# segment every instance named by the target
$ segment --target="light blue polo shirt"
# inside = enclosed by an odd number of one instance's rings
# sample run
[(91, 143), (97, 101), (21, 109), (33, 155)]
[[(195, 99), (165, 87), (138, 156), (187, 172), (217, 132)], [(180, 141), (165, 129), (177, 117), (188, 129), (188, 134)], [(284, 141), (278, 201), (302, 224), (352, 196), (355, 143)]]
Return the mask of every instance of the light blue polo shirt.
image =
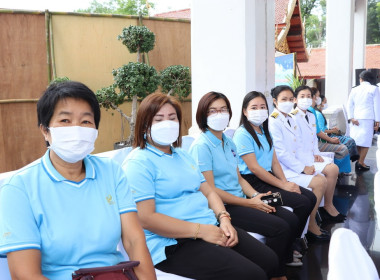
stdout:
[(222, 145), (222, 141), (208, 130), (201, 134), (198, 139), (194, 141), (189, 151), (193, 158), (197, 162), (201, 172), (209, 171), (213, 172), (215, 186), (233, 195), (246, 198), (245, 196), (240, 185), (239, 185), (237, 173), (238, 159), (237, 150), (235, 145), (231, 139), (223, 134), (222, 136), (224, 145)]
[(41, 266), (43, 275), (50, 279), (71, 279), (71, 273), (80, 268), (114, 265), (123, 260), (122, 255), (115, 249), (121, 237), (121, 231), (120, 214), (137, 210), (123, 170), (112, 160), (89, 155), (84, 160), (86, 176), (80, 183), (67, 180), (55, 169), (50, 160), (48, 150), (43, 157), (32, 165), (20, 170), (6, 181), (0, 191), (0, 254), (4, 254), (14, 251), (29, 249), (36, 249), (41, 251)]
[[(155, 211), (178, 219), (196, 223), (217, 225), (217, 223), (214, 212), (208, 206), (208, 201), (199, 189), (201, 183), (206, 181), (205, 180), (199, 169), (189, 154), (182, 149), (172, 148), (172, 154), (167, 154), (157, 149), (148, 143), (145, 149), (136, 148), (131, 152), (123, 163), (122, 166), (127, 175), (128, 185), (132, 188), (132, 192), (136, 203), (146, 200), (155, 199)], [(165, 251), (165, 247), (178, 243), (175, 239), (164, 237), (144, 229), (149, 250), (151, 254), (154, 265), (159, 263), (166, 259)]]
[(239, 156), (239, 162), (238, 166), (241, 174), (252, 174), (244, 161), (241, 157), (247, 154), (254, 153), (256, 157), (258, 164), (267, 171), (272, 171), (273, 146), (271, 150), (265, 135), (262, 127), (261, 126), (262, 134), (256, 133), (260, 142), (262, 146), (259, 148), (256, 142), (249, 132), (243, 127), (245, 126), (240, 126), (236, 131), (233, 137), (233, 140), (237, 148), (237, 152)]

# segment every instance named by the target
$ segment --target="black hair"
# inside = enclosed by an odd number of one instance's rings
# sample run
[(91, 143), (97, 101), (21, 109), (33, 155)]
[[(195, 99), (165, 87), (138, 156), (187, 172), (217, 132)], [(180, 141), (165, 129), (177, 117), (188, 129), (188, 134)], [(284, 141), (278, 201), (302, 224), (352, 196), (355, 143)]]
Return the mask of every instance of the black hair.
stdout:
[(300, 91), (305, 90), (309, 90), (312, 95), (312, 91), (310, 87), (305, 85), (303, 85), (298, 87), (297, 87), (295, 91), (294, 92), (296, 98), (298, 98), (298, 95)]
[[(254, 91), (250, 91), (252, 92), (247, 93), (243, 101), (242, 108), (241, 112), (240, 125), (243, 125), (245, 129), (249, 132), (254, 139), (259, 148), (263, 148), (263, 147), (258, 138), (256, 132), (247, 118), (244, 114), (244, 110), (247, 110), (248, 105), (250, 101), (258, 97), (264, 98), (266, 106), (268, 109), (268, 104), (266, 99), (264, 95), (262, 93)], [(263, 122), (262, 126), (263, 126), (264, 133), (271, 149), (273, 145), (271, 137), (269, 133), (268, 124), (268, 119)]]
[(363, 80), (364, 81), (371, 83), (373, 85), (374, 85), (377, 83), (375, 82), (376, 78), (372, 72), (368, 70), (366, 70), (362, 71), (359, 75), (359, 78)]
[[(309, 90), (312, 95), (312, 91), (310, 87), (305, 85), (300, 85), (302, 86), (297, 87), (295, 91), (294, 92), (296, 98), (298, 98), (298, 95), (300, 91), (305, 90)], [(294, 105), (294, 108), (298, 107), (297, 106), (296, 102)]]
[(229, 101), (227, 97), (223, 94), (218, 92), (211, 91), (203, 96), (200, 100), (198, 104), (198, 106), (196, 114), (196, 120), (199, 127), (202, 132), (206, 131), (208, 127), (207, 122), (208, 113), (208, 109), (213, 102), (219, 99), (221, 99), (225, 101), (227, 108), (229, 111), (229, 120), (231, 120), (232, 114), (231, 106)]
[(86, 101), (90, 106), (93, 112), (96, 129), (98, 129), (100, 120), (100, 107), (97, 99), (93, 91), (83, 84), (79, 82), (71, 81), (65, 81), (61, 82), (53, 83), (48, 87), (39, 100), (37, 104), (38, 126), (42, 125), (43, 127), (48, 128), (51, 119), (54, 113), (55, 108), (57, 103), (61, 100), (68, 98), (72, 98), (79, 99)]
[[(280, 85), (273, 88), (272, 88), (271, 92), (271, 96), (275, 99), (277, 100), (280, 93), (287, 90), (290, 91), (293, 95), (294, 97), (294, 92), (292, 88), (290, 86), (284, 85)], [(272, 104), (276, 107), (277, 107), (274, 103)]]

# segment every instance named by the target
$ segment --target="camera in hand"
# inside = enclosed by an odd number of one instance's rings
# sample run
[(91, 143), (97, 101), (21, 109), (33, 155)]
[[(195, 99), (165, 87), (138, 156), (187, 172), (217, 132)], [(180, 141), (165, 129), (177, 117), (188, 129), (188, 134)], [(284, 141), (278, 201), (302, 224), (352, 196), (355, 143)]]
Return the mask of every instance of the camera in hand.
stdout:
[(278, 192), (274, 193), (272, 193), (272, 194), (261, 197), (261, 200), (265, 203), (271, 206), (282, 206), (283, 204), (282, 198), (280, 193)]

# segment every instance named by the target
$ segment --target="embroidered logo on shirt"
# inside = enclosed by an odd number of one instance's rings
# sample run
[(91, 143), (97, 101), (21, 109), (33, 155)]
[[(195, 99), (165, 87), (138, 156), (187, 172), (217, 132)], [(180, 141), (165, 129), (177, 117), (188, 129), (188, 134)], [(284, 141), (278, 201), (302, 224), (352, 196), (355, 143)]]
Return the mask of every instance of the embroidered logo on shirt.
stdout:
[(234, 157), (236, 157), (236, 153), (232, 148), (231, 151)]
[(195, 166), (191, 164), (191, 168), (194, 170), (196, 170), (196, 167)]
[(3, 238), (6, 238), (11, 236), (11, 232), (6, 232), (3, 234)]
[(106, 196), (106, 199), (109, 205), (112, 205), (116, 203), (112, 200), (112, 196), (111, 195), (107, 195), (109, 196)]

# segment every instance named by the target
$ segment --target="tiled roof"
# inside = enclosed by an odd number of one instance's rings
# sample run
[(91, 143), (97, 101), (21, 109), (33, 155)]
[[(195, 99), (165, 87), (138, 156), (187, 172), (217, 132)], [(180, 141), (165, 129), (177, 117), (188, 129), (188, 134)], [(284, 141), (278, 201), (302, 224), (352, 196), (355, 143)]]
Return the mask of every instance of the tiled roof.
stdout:
[(184, 19), (191, 19), (191, 9), (184, 9), (182, 10), (173, 11), (157, 14), (153, 16), (155, 17), (171, 18)]
[(289, 0), (276, 0), (275, 3), (275, 24), (281, 24), (285, 23), (288, 9)]
[[(309, 56), (309, 61), (304, 63), (299, 62), (298, 64), (300, 71), (302, 77), (307, 78), (325, 78), (325, 63), (326, 61), (325, 48), (320, 48), (316, 49), (311, 49)], [(371, 68), (380, 68), (380, 45), (366, 45), (365, 67), (366, 69)]]

